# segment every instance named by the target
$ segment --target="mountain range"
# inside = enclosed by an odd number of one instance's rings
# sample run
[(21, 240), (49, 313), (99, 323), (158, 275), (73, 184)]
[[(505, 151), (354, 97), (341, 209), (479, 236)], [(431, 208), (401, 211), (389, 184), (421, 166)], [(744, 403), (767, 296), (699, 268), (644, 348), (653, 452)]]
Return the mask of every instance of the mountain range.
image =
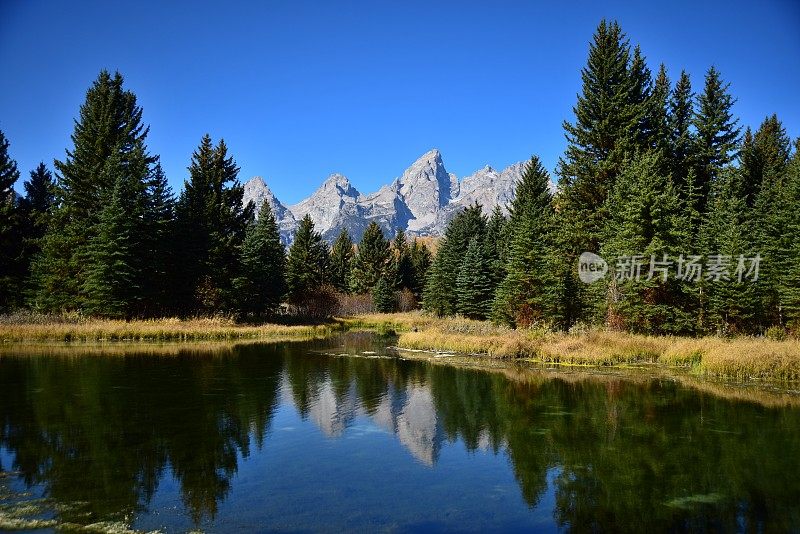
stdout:
[(485, 213), (490, 213), (496, 206), (506, 213), (524, 169), (524, 162), (516, 163), (500, 171), (487, 166), (460, 180), (446, 170), (440, 152), (435, 149), (424, 154), (397, 178), (374, 193), (362, 194), (342, 174), (331, 174), (311, 196), (294, 205), (286, 206), (278, 200), (261, 177), (253, 177), (244, 184), (244, 203), (254, 202), (257, 213), (263, 202), (268, 202), (278, 222), (282, 240), (287, 244), (291, 242), (300, 220), (308, 214), (323, 237), (332, 242), (342, 229), (346, 229), (355, 242), (359, 241), (368, 224), (373, 221), (379, 224), (387, 237), (393, 237), (400, 228), (412, 236), (442, 236), (449, 221), (460, 209), (477, 202), (483, 206)]

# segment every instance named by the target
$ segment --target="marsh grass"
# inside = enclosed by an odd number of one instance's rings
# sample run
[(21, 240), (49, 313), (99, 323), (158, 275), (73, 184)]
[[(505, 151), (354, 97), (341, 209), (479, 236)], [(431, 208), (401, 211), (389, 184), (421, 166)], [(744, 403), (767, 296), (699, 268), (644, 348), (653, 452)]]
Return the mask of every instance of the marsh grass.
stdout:
[(342, 327), (336, 323), (317, 325), (289, 325), (277, 324), (241, 325), (228, 318), (204, 318), (186, 319), (170, 318), (126, 321), (81, 318), (67, 319), (55, 318), (51, 321), (44, 321), (34, 317), (28, 321), (15, 317), (10, 319), (6, 316), (0, 320), (0, 341), (36, 343), (53, 342), (139, 342), (239, 340), (243, 339), (264, 340), (281, 340), (310, 339), (328, 336)]
[(750, 337), (730, 338), (713, 337), (693, 338), (670, 336), (647, 336), (594, 328), (567, 333), (558, 333), (539, 330), (513, 330), (484, 322), (461, 319), (439, 319), (418, 314), (394, 314), (390, 316), (371, 316), (363, 321), (368, 325), (383, 321), (395, 326), (399, 333), (398, 346), (402, 348), (479, 355), (507, 359), (523, 358), (539, 362), (564, 365), (610, 366), (628, 364), (657, 364), (688, 369), (694, 374), (740, 380), (772, 380), (791, 381), (800, 380), (800, 341)]
[(87, 343), (138, 342), (142, 343), (235, 341), (250, 340), (289, 341), (324, 338), (344, 330), (367, 330), (399, 335), (397, 345), (402, 348), (487, 356), (498, 359), (526, 359), (550, 364), (567, 365), (610, 366), (630, 364), (656, 364), (687, 369), (693, 374), (742, 380), (800, 380), (800, 341), (750, 337), (732, 338), (711, 337), (699, 338), (637, 335), (601, 329), (585, 328), (565, 333), (556, 333), (541, 329), (512, 329), (487, 322), (456, 318), (438, 318), (418, 311), (392, 314), (368, 314), (337, 319), (327, 323), (310, 325), (294, 324), (238, 324), (231, 318), (221, 317), (186, 319), (171, 318), (129, 321), (92, 319), (79, 316), (42, 316), (28, 313), (0, 316), (0, 341), (10, 344), (68, 342)]

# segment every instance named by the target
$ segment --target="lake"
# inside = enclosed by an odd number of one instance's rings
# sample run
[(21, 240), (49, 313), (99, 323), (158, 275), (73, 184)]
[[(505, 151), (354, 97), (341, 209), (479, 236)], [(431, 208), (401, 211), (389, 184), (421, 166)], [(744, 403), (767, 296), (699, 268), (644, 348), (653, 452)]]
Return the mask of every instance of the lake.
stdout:
[(56, 350), (0, 356), (0, 531), (14, 528), (47, 531), (92, 525), (97, 531), (357, 531), (736, 531), (800, 531), (800, 402), (790, 392), (765, 395), (743, 389), (695, 385), (690, 381), (646, 373), (594, 373), (508, 367), (489, 370), (406, 358), (385, 347), (393, 341), (370, 334), (351, 334), (325, 341), (273, 345), (263, 344)]

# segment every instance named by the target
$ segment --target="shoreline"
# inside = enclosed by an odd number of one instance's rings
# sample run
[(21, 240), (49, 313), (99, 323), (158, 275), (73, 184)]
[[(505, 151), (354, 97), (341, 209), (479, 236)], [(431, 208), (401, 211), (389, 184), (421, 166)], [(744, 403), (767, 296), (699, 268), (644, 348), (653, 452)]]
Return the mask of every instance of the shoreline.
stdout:
[(87, 347), (94, 345), (105, 348), (163, 343), (199, 347), (205, 343), (260, 342), (284, 342), (322, 339), (348, 331), (365, 330), (398, 336), (397, 349), (465, 356), (490, 362), (497, 360), (564, 367), (613, 368), (644, 365), (681, 370), (692, 376), (702, 378), (718, 378), (744, 383), (774, 382), (782, 385), (800, 383), (800, 340), (778, 341), (764, 338), (742, 337), (737, 338), (656, 336), (638, 335), (599, 329), (562, 333), (539, 330), (515, 330), (486, 322), (455, 318), (438, 318), (419, 312), (404, 313), (364, 315), (334, 319), (322, 324), (302, 325), (268, 323), (259, 325), (236, 324), (231, 319), (215, 318), (178, 320), (174, 318), (130, 321), (77, 319), (61, 321), (0, 322), (0, 345), (5, 352), (26, 346)]

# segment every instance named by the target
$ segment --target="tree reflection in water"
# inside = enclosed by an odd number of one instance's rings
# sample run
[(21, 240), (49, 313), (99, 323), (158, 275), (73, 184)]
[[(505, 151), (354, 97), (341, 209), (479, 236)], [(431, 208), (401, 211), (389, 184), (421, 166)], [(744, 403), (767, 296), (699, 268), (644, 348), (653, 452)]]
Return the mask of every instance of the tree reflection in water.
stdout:
[(534, 507), (548, 490), (554, 494), (553, 522), (559, 526), (577, 530), (762, 530), (800, 529), (800, 410), (718, 398), (665, 380), (628, 380), (620, 377), (566, 378), (531, 372), (519, 380), (497, 373), (384, 357), (331, 356), (316, 352), (376, 351), (373, 336), (346, 336), (343, 347), (331, 342), (275, 345), (240, 345), (207, 352), (186, 349), (164, 356), (136, 354), (72, 357), (9, 356), (0, 358), (0, 445), (14, 461), (0, 469), (15, 470), (28, 486), (40, 486), (55, 503), (86, 503), (80, 507), (61, 506), (55, 512), (60, 521), (84, 524), (102, 520), (129, 518), (145, 509), (168, 471), (177, 480), (185, 509), (195, 523), (213, 519), (229, 493), (240, 459), (270, 446), (270, 425), (279, 404), (289, 404), (327, 436), (338, 440), (361, 417), (394, 435), (417, 461), (434, 469), (443, 447), (460, 441), (466, 449), (507, 455), (526, 503)]

